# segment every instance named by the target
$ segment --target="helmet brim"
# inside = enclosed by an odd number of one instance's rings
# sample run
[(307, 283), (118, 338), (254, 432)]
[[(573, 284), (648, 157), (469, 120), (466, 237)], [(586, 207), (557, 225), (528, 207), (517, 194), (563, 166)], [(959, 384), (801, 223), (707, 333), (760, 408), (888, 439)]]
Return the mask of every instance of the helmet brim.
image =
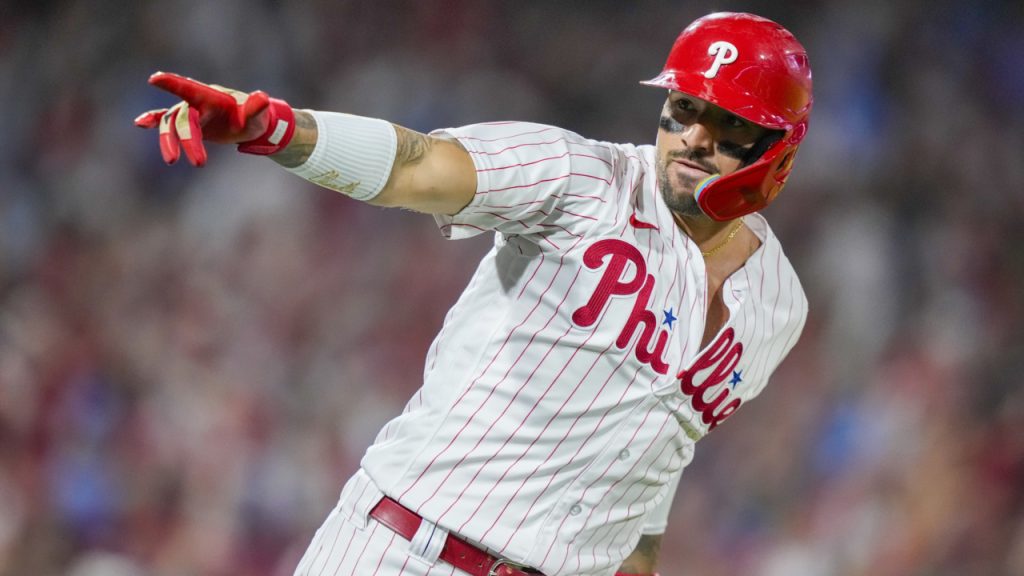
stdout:
[(709, 102), (753, 123), (766, 128), (781, 130), (788, 132), (793, 129), (795, 124), (792, 119), (770, 110), (765, 106), (763, 97), (749, 93), (743, 86), (733, 82), (724, 82), (720, 79), (712, 80), (696, 74), (673, 71), (666, 71), (652, 79), (639, 82), (644, 85), (682, 92), (690, 96)]

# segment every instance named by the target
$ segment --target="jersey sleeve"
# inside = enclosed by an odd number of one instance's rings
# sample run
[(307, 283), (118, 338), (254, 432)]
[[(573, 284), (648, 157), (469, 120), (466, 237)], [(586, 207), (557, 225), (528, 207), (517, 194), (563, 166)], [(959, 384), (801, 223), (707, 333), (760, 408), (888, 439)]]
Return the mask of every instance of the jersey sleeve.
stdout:
[(434, 215), (443, 235), (453, 239), (469, 237), (487, 231), (497, 231), (508, 235), (535, 236), (564, 235), (578, 237), (585, 235), (590, 225), (608, 215), (609, 206), (605, 199), (620, 185), (614, 173), (623, 165), (621, 146), (586, 139), (572, 132), (552, 126), (519, 122), (497, 122), (434, 131), (433, 135), (454, 137), (471, 155), (477, 174), (477, 188), (474, 199), (456, 215)]

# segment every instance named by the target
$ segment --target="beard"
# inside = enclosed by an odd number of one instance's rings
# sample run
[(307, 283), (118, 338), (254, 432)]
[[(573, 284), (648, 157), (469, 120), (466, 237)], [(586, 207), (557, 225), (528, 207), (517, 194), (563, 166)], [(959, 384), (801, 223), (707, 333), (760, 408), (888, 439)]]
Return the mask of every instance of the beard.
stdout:
[(659, 187), (664, 201), (668, 208), (681, 216), (692, 217), (703, 216), (703, 212), (700, 208), (693, 194), (700, 180), (688, 176), (677, 174), (674, 182), (669, 175), (667, 169), (670, 161), (659, 159), (657, 173)]

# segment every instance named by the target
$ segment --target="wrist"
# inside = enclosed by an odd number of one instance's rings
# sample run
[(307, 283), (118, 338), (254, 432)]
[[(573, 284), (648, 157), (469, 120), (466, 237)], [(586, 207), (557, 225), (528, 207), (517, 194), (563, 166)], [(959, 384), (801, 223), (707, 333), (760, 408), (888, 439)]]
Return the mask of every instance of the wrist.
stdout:
[(288, 145), (295, 133), (295, 113), (289, 104), (282, 100), (271, 98), (267, 107), (267, 130), (257, 138), (238, 144), (238, 150), (244, 153), (260, 155), (269, 155), (279, 152)]
[(315, 125), (316, 140), (303, 163), (293, 167), (285, 167), (291, 172), (320, 186), (334, 190), (358, 200), (369, 201), (377, 197), (388, 181), (395, 159), (398, 138), (392, 124), (382, 120), (340, 113), (312, 111), (310, 115)]

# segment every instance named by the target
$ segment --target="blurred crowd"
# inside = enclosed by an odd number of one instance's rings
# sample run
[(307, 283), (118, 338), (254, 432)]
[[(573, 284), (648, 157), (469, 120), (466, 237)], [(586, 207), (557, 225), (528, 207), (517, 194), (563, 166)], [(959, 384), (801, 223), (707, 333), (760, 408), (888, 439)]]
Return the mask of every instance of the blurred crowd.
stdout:
[(280, 576), (290, 572), (375, 434), (418, 388), (427, 346), (491, 239), (446, 242), (428, 216), (369, 207), (305, 183), (265, 160), (217, 147), (203, 169), (161, 163), (155, 135), (132, 126), (136, 114), (174, 102), (145, 83), (149, 73), (163, 69), (245, 90), (262, 89), (295, 105), (383, 117), (419, 130), (506, 118), (555, 124), (596, 139), (651, 143), (663, 94), (635, 82), (657, 74), (677, 33), (697, 16), (718, 9), (754, 11), (785, 24), (806, 44), (815, 73), (816, 106), (793, 178), (767, 215), (804, 282), (812, 312), (803, 337), (760, 398), (706, 439), (683, 478), (663, 548), (663, 574), (701, 576), (1018, 576), (1024, 573), (1024, 84), (1024, 3), (953, 0), (647, 1), (318, 0), (4, 1), (0, 10), (0, 576)]

